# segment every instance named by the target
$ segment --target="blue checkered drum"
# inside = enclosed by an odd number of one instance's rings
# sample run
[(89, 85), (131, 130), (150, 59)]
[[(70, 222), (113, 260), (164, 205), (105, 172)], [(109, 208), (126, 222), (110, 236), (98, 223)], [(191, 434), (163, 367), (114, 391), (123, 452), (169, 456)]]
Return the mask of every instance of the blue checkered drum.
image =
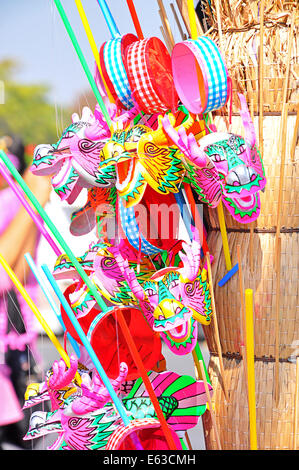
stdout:
[(175, 45), (172, 52), (172, 70), (175, 86), (181, 101), (189, 111), (195, 114), (207, 113), (223, 107), (226, 103), (229, 97), (229, 81), (227, 68), (219, 49), (215, 43), (209, 38), (203, 36), (195, 40), (188, 40)]

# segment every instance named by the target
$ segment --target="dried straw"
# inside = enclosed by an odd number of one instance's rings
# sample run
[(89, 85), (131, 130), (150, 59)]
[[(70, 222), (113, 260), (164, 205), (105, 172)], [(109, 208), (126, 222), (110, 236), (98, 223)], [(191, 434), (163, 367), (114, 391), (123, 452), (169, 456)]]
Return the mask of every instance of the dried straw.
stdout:
[[(292, 450), (294, 446), (294, 423), (296, 383), (296, 364), (288, 362), (279, 362), (280, 392), (279, 407), (276, 407), (273, 391), (274, 362), (255, 361), (256, 395), (257, 446), (259, 450)], [(219, 362), (218, 357), (212, 356), (210, 362), (208, 371), (214, 391), (212, 401), (217, 427), (220, 431), (222, 450), (246, 450), (250, 448), (249, 435), (249, 424), (245, 374), (243, 360), (224, 358), (226, 379), (230, 400), (228, 404), (225, 399), (222, 388), (218, 381), (218, 374)], [(203, 420), (206, 448), (210, 450), (217, 450), (217, 443), (211, 419), (208, 413), (204, 413)]]

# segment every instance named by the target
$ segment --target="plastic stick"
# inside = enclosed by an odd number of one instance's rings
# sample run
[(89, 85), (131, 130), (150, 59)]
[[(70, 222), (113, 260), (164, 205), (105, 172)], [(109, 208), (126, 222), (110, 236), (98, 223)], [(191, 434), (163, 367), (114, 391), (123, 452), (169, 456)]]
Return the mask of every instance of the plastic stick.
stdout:
[(117, 27), (113, 17), (111, 13), (105, 0), (97, 0), (99, 5), (101, 9), (107, 25), (109, 29), (110, 33), (112, 37), (113, 38), (114, 38), (121, 35)]
[(127, 3), (131, 16), (135, 29), (137, 35), (140, 40), (144, 39), (143, 33), (141, 28), (140, 23), (138, 18), (133, 0), (127, 0)]
[(11, 188), (14, 193), (21, 203), (25, 209), (36, 225), (40, 232), (46, 239), (56, 255), (59, 256), (61, 253), (61, 251), (49, 234), (46, 229), (39, 215), (34, 212), (32, 208), (28, 202), (25, 198), (24, 195), (12, 178), (4, 165), (0, 162), (0, 172)]
[[(24, 256), (34, 276), (42, 290), (52, 309), (57, 318), (61, 325), (64, 331), (66, 330), (62, 319), (61, 314), (50, 292), (46, 283), (42, 277), (30, 253), (26, 253)], [(76, 341), (72, 337), (69, 333), (67, 335), (68, 339), (72, 346), (78, 358), (80, 357), (80, 350), (78, 345)]]
[(196, 18), (195, 14), (194, 1), (192, 0), (187, 0), (188, 13), (190, 26), (191, 36), (191, 37), (193, 40), (197, 39), (198, 35), (197, 31)]
[(57, 338), (52, 330), (48, 324), (39, 311), (37, 307), (21, 283), (11, 268), (5, 260), (0, 253), (0, 263), (23, 298), (39, 322), (53, 344), (62, 358), (69, 367), (70, 363), (69, 357), (65, 351), (60, 344)]
[(94, 39), (89, 23), (82, 4), (81, 0), (75, 0), (76, 5), (88, 40), (95, 60), (103, 83), (105, 88), (105, 90), (110, 101), (110, 102), (114, 103), (114, 99), (111, 94), (109, 88), (108, 88), (103, 75), (99, 57), (99, 53), (98, 48)]
[(54, 0), (54, 2), (60, 15), (69, 36), (83, 68), (85, 73), (88, 80), (100, 107), (104, 117), (107, 123), (110, 128), (112, 127), (112, 123), (108, 112), (102, 98), (94, 79), (89, 69), (85, 58), (80, 47), (76, 37), (72, 28), (65, 12), (63, 8), (60, 0)]
[(35, 197), (32, 192), (28, 186), (5, 153), (4, 151), (0, 150), (0, 158), (11, 173), (37, 211), (38, 212), (49, 229), (62, 248), (68, 256), (71, 262), (72, 262), (78, 273), (90, 291), (91, 295), (93, 295), (100, 308), (104, 311), (107, 311), (107, 306), (98, 292), (94, 284), (92, 283), (82, 267), (64, 239), (54, 224), (38, 201)]
[(151, 383), (149, 379), (141, 358), (130, 332), (124, 317), (120, 309), (117, 309), (117, 318), (121, 327), (123, 335), (124, 335), (132, 356), (137, 366), (144, 384), (151, 400), (157, 416), (159, 420), (166, 439), (171, 451), (172, 450), (176, 450), (176, 446), (169, 428), (167, 424), (166, 420), (162, 411), (158, 400), (156, 396)]
[(275, 314), (275, 368), (274, 391), (274, 395), (276, 403), (278, 405), (279, 395), (279, 367), (280, 345), (280, 310), (281, 306), (280, 297), (281, 284), (280, 286), (281, 270), (281, 237), (278, 237), (277, 259), (276, 262), (276, 291)]
[(246, 320), (245, 324), (246, 334), (246, 350), (248, 382), (248, 399), (249, 413), (250, 435), (250, 446), (251, 450), (257, 450), (256, 416), (255, 382), (254, 355), (254, 333), (253, 310), (253, 293), (252, 289), (245, 289), (245, 304)]
[(114, 404), (125, 426), (129, 424), (130, 420), (122, 403), (118, 397), (110, 382), (108, 377), (85, 334), (73, 311), (68, 303), (65, 298), (52, 274), (49, 269), (47, 265), (42, 265), (42, 268), (56, 295), (68, 316), (81, 340), (83, 345), (86, 349), (94, 365)]

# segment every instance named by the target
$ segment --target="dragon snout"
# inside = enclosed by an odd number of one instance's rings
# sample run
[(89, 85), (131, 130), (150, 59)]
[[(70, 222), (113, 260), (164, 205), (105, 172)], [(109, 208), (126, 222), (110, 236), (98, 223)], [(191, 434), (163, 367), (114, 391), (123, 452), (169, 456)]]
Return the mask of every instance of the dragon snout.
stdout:
[(46, 175), (53, 173), (52, 163), (53, 165), (53, 146), (49, 144), (40, 144), (35, 148), (33, 156), (33, 161), (31, 171), (35, 174)]
[(251, 183), (255, 180), (257, 176), (257, 172), (252, 168), (245, 165), (238, 165), (231, 170), (227, 176), (226, 181), (227, 184), (231, 186), (243, 186)]

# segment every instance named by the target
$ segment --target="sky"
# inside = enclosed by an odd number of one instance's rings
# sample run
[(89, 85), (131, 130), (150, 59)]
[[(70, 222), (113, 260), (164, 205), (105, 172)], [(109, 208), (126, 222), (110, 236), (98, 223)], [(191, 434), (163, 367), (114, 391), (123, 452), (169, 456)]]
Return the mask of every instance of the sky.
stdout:
[[(15, 78), (22, 83), (42, 83), (50, 86), (49, 100), (57, 106), (69, 105), (83, 92), (90, 90), (90, 86), (62, 22), (53, 0), (0, 0), (0, 61), (7, 58), (12, 58), (17, 60), (20, 66)], [(144, 37), (156, 36), (163, 40), (160, 29), (161, 23), (158, 4), (157, 0), (135, 0), (134, 2)], [(97, 0), (82, 0), (82, 4), (89, 22), (95, 41), (99, 46), (111, 38), (110, 33)], [(94, 71), (94, 59), (74, 0), (62, 0), (62, 3), (91, 71)], [(131, 33), (136, 34), (126, 0), (106, 0), (121, 34)], [(164, 4), (174, 36), (176, 42), (182, 40), (170, 6), (172, 0), (164, 0)]]

